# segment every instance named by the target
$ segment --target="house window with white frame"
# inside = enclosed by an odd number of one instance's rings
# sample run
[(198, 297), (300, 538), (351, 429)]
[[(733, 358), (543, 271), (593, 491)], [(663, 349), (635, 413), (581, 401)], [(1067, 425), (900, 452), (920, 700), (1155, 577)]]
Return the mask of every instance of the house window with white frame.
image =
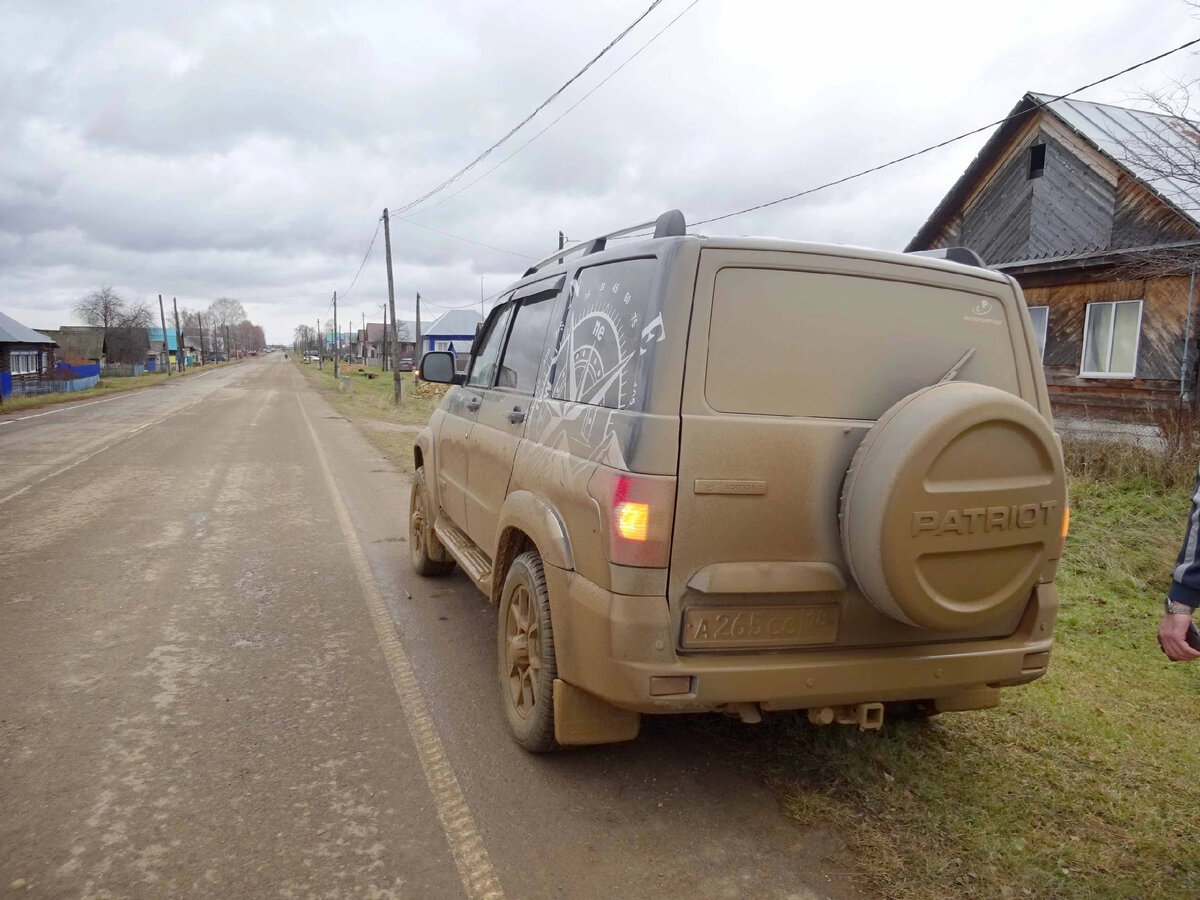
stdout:
[(1135, 376), (1143, 304), (1141, 300), (1088, 303), (1086, 310), (1083, 348), (1080, 377), (1131, 378)]
[(447, 340), (436, 340), (434, 343), (434, 349), (437, 351), (449, 351), (451, 347), (452, 342)]
[(1044, 356), (1047, 336), (1048, 314), (1049, 306), (1030, 306), (1028, 310), (1035, 334), (1039, 353), (1039, 360), (1044, 360)]
[(39, 371), (38, 364), (38, 350), (12, 350), (10, 354), (10, 370), (13, 375), (20, 375), (35, 374)]

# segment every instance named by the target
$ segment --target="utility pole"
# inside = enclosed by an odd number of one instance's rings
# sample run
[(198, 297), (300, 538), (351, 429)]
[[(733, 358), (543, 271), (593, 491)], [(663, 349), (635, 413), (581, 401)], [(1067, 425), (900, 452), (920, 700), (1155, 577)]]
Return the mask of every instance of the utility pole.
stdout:
[(162, 296), (160, 293), (158, 297), (160, 309), (160, 321), (162, 329), (162, 333), (164, 353), (167, 363), (166, 368), (169, 379), (171, 371), (168, 341), (165, 320), (165, 315)]
[(383, 333), (381, 355), (381, 372), (386, 372), (388, 369), (388, 351), (389, 347), (388, 332), (388, 306), (386, 303), (382, 305), (383, 313)]
[(420, 311), (420, 295), (417, 291), (416, 296), (416, 345), (414, 353), (418, 360), (420, 359), (422, 340), (421, 318)]
[(176, 363), (180, 372), (184, 371), (185, 367), (183, 347), (181, 336), (177, 302), (177, 298), (173, 298), (174, 318), (177, 342), (176, 357)]
[(226, 354), (227, 360), (231, 360), (233, 356), (232, 346), (230, 338), (230, 331), (229, 326), (227, 323), (225, 327), (226, 335)]
[(360, 354), (364, 365), (366, 364), (366, 341), (367, 335), (365, 317), (365, 312), (362, 316), (362, 339), (359, 348), (361, 352)]
[(318, 317), (316, 324), (316, 329), (314, 333), (317, 339), (317, 344), (318, 366), (319, 370), (323, 370), (323, 357), (324, 353), (323, 338), (320, 327), (320, 321)]
[(197, 313), (198, 324), (200, 340), (200, 364), (202, 367), (205, 363), (205, 344), (202, 318), (202, 314)]
[[(382, 216), (384, 225), (385, 239), (385, 255), (388, 290), (388, 302), (394, 330), (397, 322), (395, 310), (394, 295), (394, 286), (390, 237), (390, 221), (387, 208), (384, 208)], [(398, 365), (393, 361), (393, 402), (399, 405), (402, 401), (402, 380)], [(385, 317), (385, 341), (386, 339), (386, 315)]]
[(564, 233), (560, 230), (558, 233), (558, 249), (560, 250), (564, 249), (565, 239)]
[(333, 323), (334, 357), (333, 361), (334, 365), (334, 377), (337, 378), (339, 373), (340, 337), (338, 330), (337, 313), (337, 295), (335, 290), (333, 293)]

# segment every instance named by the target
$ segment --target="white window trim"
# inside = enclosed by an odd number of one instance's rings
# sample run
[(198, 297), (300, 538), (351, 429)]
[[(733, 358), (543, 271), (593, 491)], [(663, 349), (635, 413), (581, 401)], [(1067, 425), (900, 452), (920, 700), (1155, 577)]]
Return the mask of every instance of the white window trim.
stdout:
[[(1081, 350), (1079, 377), (1121, 380), (1135, 380), (1140, 352), (1140, 340), (1141, 322), (1144, 311), (1144, 299), (1121, 301), (1097, 301), (1086, 303), (1083, 343)], [(1112, 349), (1115, 338), (1115, 308), (1116, 304), (1134, 302), (1138, 304), (1138, 313), (1135, 337), (1134, 352), (1134, 368), (1132, 373), (1088, 372), (1083, 370), (1082, 364), (1086, 356), (1090, 322), (1094, 307), (1101, 305), (1110, 305), (1114, 307), (1113, 326), (1110, 331), (1106, 356), (1111, 366), (1111, 357)]]
[[(1032, 312), (1037, 309), (1042, 309), (1046, 310), (1046, 317), (1043, 331), (1041, 337), (1040, 356), (1039, 361), (1044, 363), (1044, 357), (1046, 345), (1048, 338), (1049, 305), (1044, 305), (1029, 306), (1028, 309), (1032, 319)], [(1037, 337), (1035, 328), (1035, 344)]]
[(9, 355), (11, 375), (31, 375), (40, 373), (39, 358), (39, 352), (35, 350), (12, 350)]

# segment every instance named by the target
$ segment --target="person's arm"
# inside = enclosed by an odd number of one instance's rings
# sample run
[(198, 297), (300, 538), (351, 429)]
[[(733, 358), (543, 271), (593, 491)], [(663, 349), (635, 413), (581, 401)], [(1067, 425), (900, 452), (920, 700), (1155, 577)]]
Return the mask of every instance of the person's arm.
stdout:
[(1193, 612), (1200, 603), (1200, 473), (1198, 473), (1196, 489), (1193, 494), (1184, 541), (1178, 557), (1167, 599), (1167, 607), (1158, 630), (1158, 637), (1164, 651), (1171, 660), (1186, 661), (1200, 659), (1200, 653), (1186, 643), (1186, 636)]

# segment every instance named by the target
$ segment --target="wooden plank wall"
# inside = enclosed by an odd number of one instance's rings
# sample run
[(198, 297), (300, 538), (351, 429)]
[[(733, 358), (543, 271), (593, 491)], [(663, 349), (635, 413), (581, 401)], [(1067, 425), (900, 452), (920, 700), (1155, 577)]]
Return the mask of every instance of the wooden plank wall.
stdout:
[[(1187, 317), (1189, 278), (1170, 277), (1143, 281), (1103, 280), (1024, 288), (1028, 306), (1048, 306), (1047, 344), (1043, 362), (1051, 400), (1060, 415), (1087, 409), (1090, 415), (1120, 419), (1147, 417), (1150, 409), (1176, 405), (1180, 394), (1180, 374), (1184, 344), (1184, 324)], [(1135, 379), (1079, 378), (1087, 303), (1143, 299), (1144, 303)], [(1186, 386), (1189, 403), (1195, 394), (1196, 320), (1200, 312), (1200, 290), (1193, 299), (1192, 330)]]

